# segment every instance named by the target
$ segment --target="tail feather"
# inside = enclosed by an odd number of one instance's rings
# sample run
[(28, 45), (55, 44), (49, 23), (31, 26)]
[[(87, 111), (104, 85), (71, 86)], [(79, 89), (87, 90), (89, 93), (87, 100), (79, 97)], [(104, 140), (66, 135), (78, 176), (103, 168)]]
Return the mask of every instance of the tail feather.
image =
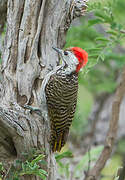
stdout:
[(55, 152), (57, 148), (57, 141), (55, 141), (53, 147), (52, 148), (53, 152)]
[(68, 131), (64, 131), (66, 132), (60, 132), (58, 135), (54, 136), (52, 134), (51, 138), (52, 137), (51, 141), (52, 139), (51, 143), (52, 149), (53, 152), (57, 152), (55, 151), (60, 152), (61, 150), (61, 149), (65, 144), (67, 139), (68, 133)]
[(63, 138), (62, 134), (63, 136), (63, 133), (60, 133), (60, 136), (56, 137), (57, 138), (53, 140), (52, 147), (53, 152), (57, 152), (55, 151), (60, 152), (61, 149), (63, 145), (62, 141), (63, 142), (62, 136)]
[(63, 133), (61, 133), (60, 136), (58, 146), (58, 150), (57, 150), (59, 153), (62, 147), (62, 139), (63, 141), (62, 137)]

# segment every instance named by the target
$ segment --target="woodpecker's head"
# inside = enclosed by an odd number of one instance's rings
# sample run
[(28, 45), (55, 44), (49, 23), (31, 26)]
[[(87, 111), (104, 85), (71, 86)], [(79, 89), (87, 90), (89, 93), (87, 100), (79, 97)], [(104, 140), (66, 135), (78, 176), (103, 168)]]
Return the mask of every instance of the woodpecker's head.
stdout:
[(66, 66), (69, 71), (70, 69), (70, 72), (77, 71), (75, 72), (79, 72), (79, 70), (85, 66), (88, 61), (88, 53), (84, 50), (78, 47), (73, 47), (69, 48), (65, 49), (67, 50), (63, 50), (56, 48), (52, 48), (60, 54), (62, 59)]

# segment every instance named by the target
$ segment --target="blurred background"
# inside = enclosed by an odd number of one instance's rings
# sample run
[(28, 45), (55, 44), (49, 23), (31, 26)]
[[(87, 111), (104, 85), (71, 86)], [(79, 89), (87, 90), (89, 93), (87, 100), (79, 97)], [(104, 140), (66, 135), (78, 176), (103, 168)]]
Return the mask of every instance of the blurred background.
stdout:
[[(123, 66), (125, 66), (125, 1), (123, 0), (96, 0), (88, 2), (88, 8), (87, 15), (80, 19), (76, 19), (72, 24), (67, 34), (66, 43), (65, 47), (77, 46), (82, 48), (88, 52), (89, 57), (89, 61), (87, 65), (79, 75), (79, 91), (78, 98), (77, 109), (73, 123), (71, 128), (69, 141), (62, 151), (68, 150), (72, 152), (73, 156), (74, 157), (61, 161), (65, 164), (59, 164), (60, 173), (64, 176), (70, 179), (83, 179), (84, 173), (90, 166), (92, 167), (94, 163), (97, 159), (103, 147), (104, 142), (109, 125), (109, 121), (111, 116), (111, 112), (113, 99), (116, 88), (120, 80)], [(117, 140), (115, 144), (112, 155), (106, 166), (103, 170), (99, 179), (104, 180), (112, 180), (116, 178), (120, 171), (124, 171), (124, 176), (123, 180), (125, 179), (125, 169), (123, 170), (120, 168), (124, 166), (125, 160), (125, 98), (122, 103), (121, 107)]]
[[(68, 142), (61, 152), (62, 153), (56, 155), (56, 159), (58, 164), (58, 170), (61, 177), (66, 180), (70, 179), (74, 180), (76, 179), (83, 180), (84, 175), (88, 168), (92, 167), (94, 163), (97, 159), (103, 147), (104, 142), (109, 125), (109, 121), (111, 116), (111, 109), (115, 91), (118, 84), (120, 82), (122, 69), (125, 64), (125, 0), (90, 0), (88, 3), (88, 8), (86, 16), (79, 19), (74, 20), (67, 34), (65, 47), (77, 46), (82, 48), (88, 52), (89, 58), (87, 66), (80, 72), (79, 79), (79, 88), (77, 108), (71, 129)], [(120, 167), (124, 167), (125, 161), (125, 98), (124, 98), (121, 106), (118, 133), (116, 142), (111, 157), (102, 172), (100, 178), (102, 180), (110, 180), (117, 179), (119, 172), (125, 176), (125, 171)], [(0, 11), (2, 15), (0, 21), (0, 61), (1, 59), (1, 53), (3, 46), (3, 40), (5, 35), (6, 27), (5, 19), (6, 15), (6, 3), (0, 4)]]

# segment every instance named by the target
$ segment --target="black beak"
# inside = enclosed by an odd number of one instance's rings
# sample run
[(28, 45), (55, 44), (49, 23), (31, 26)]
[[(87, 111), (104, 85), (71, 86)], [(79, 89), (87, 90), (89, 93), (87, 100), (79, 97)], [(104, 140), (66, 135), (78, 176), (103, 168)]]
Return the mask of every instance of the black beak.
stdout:
[(58, 48), (52, 47), (57, 53), (62, 54), (62, 50)]

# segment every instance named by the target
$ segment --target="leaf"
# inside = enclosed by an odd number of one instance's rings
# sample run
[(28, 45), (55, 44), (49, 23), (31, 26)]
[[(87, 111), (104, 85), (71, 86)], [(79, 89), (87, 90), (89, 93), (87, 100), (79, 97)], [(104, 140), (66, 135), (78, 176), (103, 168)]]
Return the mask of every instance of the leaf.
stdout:
[(117, 25), (117, 23), (113, 22), (111, 25), (111, 29), (116, 29)]
[(90, 48), (86, 50), (90, 52), (90, 53), (93, 52), (97, 52), (103, 49), (98, 47), (96, 48)]
[(31, 161), (31, 165), (33, 165), (41, 160), (45, 157), (45, 155), (41, 154), (39, 155), (34, 159)]
[(69, 178), (69, 173), (70, 175), (69, 170), (69, 163), (67, 163), (65, 167), (66, 173), (66, 177)]
[(114, 41), (116, 40), (116, 36), (112, 36), (114, 35), (110, 36), (110, 39)]
[(68, 151), (67, 151), (65, 152), (64, 152), (60, 154), (55, 155), (55, 159), (58, 161), (64, 158), (72, 158), (73, 156), (72, 152)]
[(39, 173), (43, 174), (44, 175), (48, 176), (47, 172), (45, 170), (41, 169), (39, 169)]
[(103, 37), (98, 37), (94, 40), (97, 41), (102, 41), (109, 42), (109, 40), (107, 38)]
[(119, 32), (123, 27), (121, 24), (117, 24), (116, 26)]
[(102, 18), (104, 21), (105, 19), (105, 22), (111, 23), (112, 19), (111, 21), (111, 17), (110, 17), (106, 14), (105, 14), (103, 10), (103, 14), (101, 10), (96, 10), (95, 12), (95, 16)]
[(104, 21), (98, 18), (94, 19), (92, 19), (88, 21), (88, 26), (91, 26), (97, 24), (105, 22)]
[(89, 58), (95, 58), (99, 56), (100, 55), (96, 53), (95, 54), (91, 54), (90, 53)]
[(37, 176), (39, 176), (39, 177), (43, 179), (41, 180), (46, 180), (47, 178), (45, 175), (41, 174), (38, 173)]
[(17, 177), (16, 177), (12, 180), (21, 180)]
[(105, 32), (109, 33), (107, 34), (111, 34), (117, 36), (118, 32), (113, 30), (109, 30)]
[(101, 60), (104, 61), (105, 59), (105, 55), (102, 53), (100, 56)]
[(107, 44), (108, 43), (104, 43), (102, 44), (97, 44), (97, 47), (100, 48), (104, 48)]
[(22, 163), (22, 170), (25, 171), (26, 167), (25, 169), (25, 165), (26, 164)]
[(1, 162), (0, 163), (0, 171), (4, 170), (3, 169), (3, 166)]
[(39, 163), (45, 165), (47, 165), (47, 162), (44, 160), (40, 160)]
[(61, 169), (62, 167), (62, 170), (65, 166), (65, 164), (60, 161), (57, 161), (57, 162)]

